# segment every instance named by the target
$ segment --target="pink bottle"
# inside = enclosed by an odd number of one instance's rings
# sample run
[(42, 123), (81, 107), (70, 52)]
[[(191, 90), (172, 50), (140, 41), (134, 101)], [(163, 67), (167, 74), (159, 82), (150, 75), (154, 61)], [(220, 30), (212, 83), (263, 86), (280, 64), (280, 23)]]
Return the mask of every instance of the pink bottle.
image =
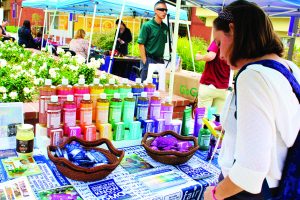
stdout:
[(68, 100), (67, 99), (67, 95), (72, 95), (74, 94), (73, 89), (71, 85), (68, 85), (68, 79), (63, 78), (62, 81), (61, 85), (58, 85), (56, 89), (57, 97), (58, 95), (58, 100), (62, 107), (63, 107), (64, 101)]
[(39, 108), (39, 124), (46, 127), (47, 123), (47, 106), (50, 101), (50, 96), (56, 94), (56, 90), (54, 86), (52, 86), (52, 82), (51, 79), (46, 79), (45, 81), (45, 85), (41, 87), (40, 88)]
[(85, 94), (89, 94), (89, 88), (86, 84), (85, 86), (85, 80), (84, 78), (80, 78), (78, 84), (74, 85), (73, 90), (74, 88), (74, 99), (76, 106), (77, 110), (76, 111), (76, 120), (79, 120), (80, 118), (80, 103), (83, 98), (84, 93)]
[(63, 112), (63, 119), (64, 135), (67, 136), (68, 136), (69, 127), (75, 127), (76, 125), (76, 105), (74, 101), (74, 96), (72, 95), (67, 95), (67, 100), (64, 102), (63, 107), (62, 114)]
[(58, 96), (52, 95), (51, 98), (50, 102), (48, 103), (47, 112), (47, 134), (49, 138), (50, 136), (50, 131), (51, 129), (55, 129), (60, 128), (61, 116), (61, 106), (59, 102), (58, 101)]

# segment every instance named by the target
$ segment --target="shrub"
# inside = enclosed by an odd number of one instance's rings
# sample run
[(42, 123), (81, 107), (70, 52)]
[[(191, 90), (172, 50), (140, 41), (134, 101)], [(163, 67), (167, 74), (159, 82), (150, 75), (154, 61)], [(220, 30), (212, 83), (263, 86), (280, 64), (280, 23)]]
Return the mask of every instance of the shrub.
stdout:
[(6, 31), (12, 33), (17, 33), (18, 29), (16, 26), (6, 26)]

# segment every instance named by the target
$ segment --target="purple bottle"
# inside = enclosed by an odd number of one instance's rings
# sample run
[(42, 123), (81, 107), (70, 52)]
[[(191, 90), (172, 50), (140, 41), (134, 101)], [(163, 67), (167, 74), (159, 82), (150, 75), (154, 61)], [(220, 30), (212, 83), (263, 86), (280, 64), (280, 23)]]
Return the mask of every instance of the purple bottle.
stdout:
[(153, 95), (156, 89), (156, 86), (150, 81), (145, 80), (144, 83), (144, 91), (147, 92), (148, 98), (151, 98)]
[(204, 117), (205, 113), (205, 107), (200, 107), (202, 108), (195, 108), (195, 115), (194, 119), (195, 117), (194, 124), (194, 131), (193, 136), (198, 137), (199, 132), (202, 127), (202, 118)]
[(165, 125), (170, 125), (172, 121), (173, 112), (173, 108), (172, 99), (170, 97), (166, 97), (164, 102), (161, 104), (161, 108), (160, 117), (161, 119), (165, 119)]
[(150, 119), (158, 119), (160, 118), (161, 106), (161, 98), (158, 96), (160, 95), (158, 91), (155, 91), (153, 96), (151, 97), (150, 102)]

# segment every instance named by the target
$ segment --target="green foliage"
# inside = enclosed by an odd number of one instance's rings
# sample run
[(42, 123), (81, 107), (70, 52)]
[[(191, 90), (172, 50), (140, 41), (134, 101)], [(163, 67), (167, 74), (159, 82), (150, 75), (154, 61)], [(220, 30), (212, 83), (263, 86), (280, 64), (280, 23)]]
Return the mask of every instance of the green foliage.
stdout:
[(112, 32), (104, 33), (94, 33), (92, 39), (92, 44), (104, 50), (111, 50), (114, 42), (115, 30), (110, 31)]
[(6, 26), (6, 31), (12, 33), (17, 33), (18, 29), (16, 26)]
[[(178, 55), (181, 57), (182, 61), (182, 68), (186, 70), (193, 71), (192, 57), (191, 55), (189, 41), (187, 37), (180, 37), (182, 38), (178, 38), (178, 42), (177, 51)], [(207, 51), (208, 44), (207, 43), (204, 39), (193, 37), (192, 36), (193, 53), (195, 58), (196, 53), (199, 52), (204, 55)], [(204, 69), (205, 63), (204, 61), (195, 61), (195, 66), (196, 72), (202, 73)]]

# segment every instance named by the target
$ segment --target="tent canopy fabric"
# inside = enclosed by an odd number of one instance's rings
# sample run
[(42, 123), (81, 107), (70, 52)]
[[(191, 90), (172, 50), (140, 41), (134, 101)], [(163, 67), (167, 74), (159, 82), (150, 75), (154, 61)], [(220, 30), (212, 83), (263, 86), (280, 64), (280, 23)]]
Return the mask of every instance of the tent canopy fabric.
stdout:
[[(45, 9), (45, 8), (52, 9), (56, 9), (60, 11), (69, 12), (73, 12), (83, 14), (83, 13), (87, 14), (91, 14), (93, 13), (95, 2), (97, 5), (97, 15), (103, 15), (116, 16), (120, 15), (121, 7), (122, 9), (123, 0), (63, 0), (25, 0), (21, 3), (23, 7), (31, 7)], [(138, 16), (150, 18), (154, 16), (154, 5), (158, 0), (146, 0), (148, 1), (140, 0), (126, 0), (125, 8), (124, 12), (124, 16)], [(171, 19), (175, 19), (176, 9), (173, 5), (167, 5)], [(180, 14), (180, 20), (188, 20), (187, 11), (181, 9)]]

